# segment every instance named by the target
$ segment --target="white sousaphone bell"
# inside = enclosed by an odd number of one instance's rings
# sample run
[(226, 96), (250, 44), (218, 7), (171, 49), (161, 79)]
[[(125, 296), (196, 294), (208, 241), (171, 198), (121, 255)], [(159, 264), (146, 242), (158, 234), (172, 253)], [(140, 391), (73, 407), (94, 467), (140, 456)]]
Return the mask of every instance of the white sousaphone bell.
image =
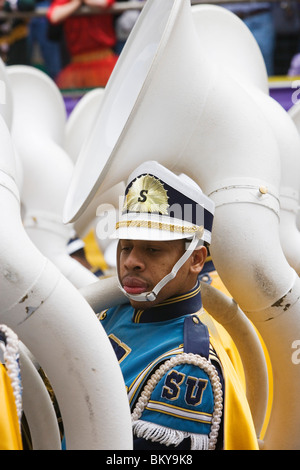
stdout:
[[(265, 115), (274, 132), (281, 158), (281, 175), (279, 195), (280, 205), (280, 234), (283, 251), (289, 263), (299, 275), (300, 271), (300, 233), (296, 228), (295, 216), (299, 203), (300, 145), (300, 138), (296, 130), (295, 125), (289, 115), (296, 115), (292, 109), (288, 115), (279, 103), (269, 96), (268, 78), (262, 55), (253, 36), (241, 21), (230, 12), (218, 7), (193, 6), (193, 14), (199, 37), (201, 42), (205, 41), (206, 46), (205, 51), (208, 57), (222, 69), (246, 88)], [(222, 44), (218, 40), (222, 36)], [(228, 16), (228, 21), (223, 20)], [(226, 51), (231, 51), (230, 56)]]
[(3, 118), (8, 128), (10, 129), (12, 122), (13, 106), (12, 101), (13, 103), (12, 95), (6, 70), (6, 66), (0, 58), (0, 75), (1, 79), (0, 84), (0, 114)]
[[(148, 0), (130, 36), (108, 83), (100, 111), (93, 128), (80, 153), (64, 207), (64, 220), (68, 222), (76, 220), (96, 196), (124, 179), (141, 163), (148, 160), (156, 160), (174, 172), (185, 173), (196, 181), (202, 189), (216, 204), (211, 251), (216, 268), (222, 280), (233, 297), (260, 332), (267, 347), (274, 372), (274, 400), (270, 419), (263, 445), (267, 449), (290, 449), (299, 447), (300, 434), (299, 429), (300, 409), (297, 405), (300, 388), (300, 379), (291, 360), (291, 344), (300, 337), (300, 280), (288, 263), (283, 252), (279, 232), (279, 191), (281, 180), (281, 158), (279, 146), (265, 108), (255, 96), (256, 91), (266, 95), (267, 81), (262, 59), (251, 35), (238, 18), (220, 7), (203, 6), (203, 15), (209, 23), (205, 30), (216, 25), (233, 28), (227, 42), (225, 36), (211, 44), (220, 49), (214, 61), (207, 52), (207, 42), (195, 26), (201, 20), (194, 18), (189, 0)], [(241, 72), (250, 52), (249, 75)], [(237, 43), (242, 53), (235, 57)], [(224, 55), (224, 59), (219, 66), (221, 51)]]
[[(298, 186), (296, 183), (293, 191), (289, 201), (288, 209), (285, 216), (286, 218), (285, 222), (287, 223), (285, 225), (286, 229), (282, 236), (286, 236), (288, 231), (289, 236), (292, 240), (291, 246), (293, 247), (293, 252), (289, 253), (294, 257), (288, 259), (290, 263), (299, 274), (300, 274), (298, 270), (300, 266), (292, 263), (298, 262), (299, 258), (299, 253), (297, 250), (299, 246), (300, 221), (299, 200), (299, 193)], [(288, 114), (293, 121), (300, 137), (300, 114), (299, 103), (297, 102), (288, 110)], [(290, 169), (290, 177), (297, 180), (297, 175), (299, 178), (299, 170), (297, 173), (294, 165)], [(300, 155), (300, 152), (298, 152), (298, 160)]]
[[(35, 426), (31, 430), (34, 447), (39, 448), (56, 449), (61, 448), (60, 437), (54, 428), (55, 420), (48, 407), (49, 403), (41, 395), (42, 387), (32, 366), (31, 359), (26, 356), (28, 350), (45, 372), (52, 386), (59, 405), (64, 425), (67, 449), (132, 449), (132, 439), (130, 415), (124, 384), (115, 355), (107, 338), (93, 311), (75, 287), (62, 274), (36, 247), (25, 231), (20, 211), (20, 196), (17, 184), (17, 173), (14, 148), (12, 139), (4, 119), (0, 115), (0, 130), (2, 146), (0, 157), (0, 198), (1, 202), (0, 259), (0, 323), (6, 325), (14, 331), (27, 349), (25, 354), (21, 353), (21, 373), (24, 386), (29, 386), (32, 393), (38, 395), (34, 401), (34, 395), (30, 399), (27, 388), (24, 405), (30, 426)], [(36, 125), (35, 132), (42, 132), (42, 119), (41, 126)], [(42, 402), (43, 410), (35, 409)], [(38, 428), (43, 423), (43, 429)], [(26, 134), (24, 127), (24, 140)]]
[[(8, 77), (7, 72), (7, 68), (2, 59), (0, 58), (0, 114), (4, 120), (9, 130), (11, 130), (13, 115), (13, 100), (11, 88)], [(22, 165), (17, 151), (15, 147), (15, 151), (16, 175), (16, 183), (20, 191), (22, 189), (23, 181), (23, 174)]]
[(64, 201), (69, 183), (71, 179), (74, 164), (62, 147), (66, 122), (66, 110), (60, 91), (52, 80), (43, 72), (33, 67), (19, 65), (7, 67), (7, 74), (13, 98), (12, 137), (21, 160), (23, 171), (23, 184), (21, 194), (21, 198), (24, 209), (24, 225), (27, 232), (40, 251), (51, 260), (74, 285), (79, 288), (96, 281), (97, 277), (91, 272), (67, 254), (67, 242), (73, 237), (74, 229), (72, 225), (64, 225), (62, 219)]
[(76, 104), (68, 118), (64, 130), (63, 143), (63, 147), (72, 160), (75, 165), (79, 154), (84, 141), (91, 130), (98, 111), (100, 110), (101, 103), (106, 89), (98, 87), (100, 88), (95, 88), (85, 93)]
[[(57, 449), (61, 448), (60, 438), (57, 420), (53, 406), (50, 397), (38, 372), (30, 359), (28, 358), (26, 349), (22, 343), (18, 340), (18, 349), (20, 369), (20, 376), (22, 389), (20, 402), (17, 407), (21, 408), (21, 413), (24, 411), (30, 431), (32, 445), (35, 450), (44, 449)], [(0, 99), (0, 113), (9, 131), (12, 125), (13, 103), (11, 89), (7, 75), (6, 65), (0, 59), (0, 75), (3, 86)], [(22, 185), (22, 169), (20, 159), (14, 146), (14, 153), (15, 159), (11, 161), (10, 169), (7, 173), (11, 176), (14, 175), (14, 180), (17, 185), (16, 191), (21, 189)], [(11, 381), (11, 385), (15, 388), (16, 380), (14, 374), (10, 375)], [(17, 399), (15, 395), (16, 403), (17, 405)]]
[[(110, 267), (115, 267), (115, 242), (103, 237), (99, 228), (102, 220), (107, 224), (107, 216), (112, 220), (116, 220), (120, 202), (120, 198), (124, 195), (125, 183), (121, 182), (99, 195), (99, 197), (94, 198), (92, 202), (75, 222), (74, 227), (76, 233), (80, 238), (84, 238), (88, 234), (90, 230), (94, 229), (95, 238), (101, 252), (103, 252), (106, 263)], [(87, 92), (79, 101), (73, 109), (69, 116), (65, 127), (64, 140), (64, 148), (75, 164), (82, 147), (90, 132), (93, 127), (93, 124), (100, 110), (105, 91), (105, 88), (96, 88)], [(111, 221), (108, 226), (112, 226)]]

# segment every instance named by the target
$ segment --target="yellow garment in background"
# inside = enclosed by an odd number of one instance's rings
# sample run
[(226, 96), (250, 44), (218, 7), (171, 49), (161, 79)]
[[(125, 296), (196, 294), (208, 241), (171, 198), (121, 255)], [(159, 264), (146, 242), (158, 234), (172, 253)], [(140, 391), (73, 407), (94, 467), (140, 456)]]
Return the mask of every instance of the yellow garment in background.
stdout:
[(211, 337), (211, 342), (218, 355), (223, 367), (225, 386), (224, 415), (224, 450), (259, 450), (255, 428), (253, 422), (251, 413), (244, 389), (240, 380), (225, 350), (219, 340), (214, 337), (210, 331)]
[(223, 403), (224, 429), (224, 450), (258, 450), (259, 448), (255, 429), (250, 409), (246, 395), (246, 390), (244, 378), (244, 373), (240, 357), (233, 341), (227, 332), (211, 315), (204, 311), (199, 317), (202, 323), (206, 325), (209, 331), (210, 341), (216, 352), (222, 365), (225, 387), (225, 399)]
[[(246, 384), (243, 365), (240, 355), (236, 346), (230, 335), (229, 335), (224, 327), (214, 320), (214, 326), (219, 334), (222, 336), (222, 343), (228, 355), (241, 382), (243, 386), (246, 392)], [(212, 281), (211, 285), (215, 288), (219, 290), (226, 295), (231, 298), (230, 294), (221, 280), (217, 272), (218, 271), (213, 271), (209, 273), (210, 278), (211, 276)]]
[[(240, 358), (236, 347), (233, 341), (229, 335), (222, 335), (222, 329), (226, 330), (214, 320), (214, 325), (222, 337), (223, 345), (228, 355), (231, 360), (238, 377), (242, 382), (245, 391), (246, 389), (245, 380), (242, 362)], [(272, 407), (273, 397), (273, 377), (272, 368), (267, 349), (263, 340), (259, 332), (255, 329), (260, 340), (265, 356), (268, 374), (269, 388), (269, 393), (268, 402), (265, 419), (260, 436), (259, 435), (260, 440), (263, 440), (266, 432), (270, 417)], [(212, 281), (211, 285), (230, 297), (232, 297), (226, 288), (219, 276), (216, 270), (209, 273), (210, 278), (211, 276)]]
[(22, 442), (16, 406), (10, 379), (7, 374), (5, 367), (0, 363), (0, 450), (22, 450)]
[(101, 271), (106, 271), (108, 267), (105, 261), (103, 254), (99, 248), (99, 247), (95, 238), (94, 230), (91, 230), (84, 238), (83, 240), (85, 244), (85, 248), (84, 249), (87, 260), (93, 268), (97, 268), (103, 270)]

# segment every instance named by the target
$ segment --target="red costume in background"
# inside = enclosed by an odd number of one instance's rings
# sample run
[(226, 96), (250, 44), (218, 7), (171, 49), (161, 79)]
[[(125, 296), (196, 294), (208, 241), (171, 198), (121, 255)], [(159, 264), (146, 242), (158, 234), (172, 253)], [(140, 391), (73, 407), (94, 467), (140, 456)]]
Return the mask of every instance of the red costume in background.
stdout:
[[(71, 59), (70, 63), (61, 71), (56, 80), (57, 85), (62, 89), (75, 88), (81, 88), (104, 87), (106, 84), (117, 61), (118, 56), (114, 54), (113, 49), (116, 39), (112, 14), (96, 14), (87, 16), (77, 15), (73, 15), (64, 20), (64, 33), (66, 45)], [(50, 23), (53, 10), (58, 6), (66, 3), (70, 0), (54, 0), (49, 8), (48, 16)], [(109, 0), (109, 6), (113, 4), (115, 0)]]

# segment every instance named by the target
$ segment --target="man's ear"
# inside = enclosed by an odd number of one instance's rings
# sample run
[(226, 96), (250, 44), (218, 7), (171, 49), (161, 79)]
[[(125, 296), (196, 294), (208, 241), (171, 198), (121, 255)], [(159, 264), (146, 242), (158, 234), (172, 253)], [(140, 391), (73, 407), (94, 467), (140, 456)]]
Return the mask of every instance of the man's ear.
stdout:
[(195, 250), (191, 256), (191, 260), (190, 269), (193, 274), (199, 274), (203, 268), (205, 261), (207, 257), (207, 249), (205, 246), (201, 246)]

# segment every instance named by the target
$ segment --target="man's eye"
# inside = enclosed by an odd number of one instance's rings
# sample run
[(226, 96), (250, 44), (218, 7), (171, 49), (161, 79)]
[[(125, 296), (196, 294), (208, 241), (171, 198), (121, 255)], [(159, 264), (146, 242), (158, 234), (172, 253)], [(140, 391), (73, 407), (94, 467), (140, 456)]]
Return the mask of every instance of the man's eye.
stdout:
[(151, 247), (149, 247), (148, 250), (150, 253), (154, 253), (159, 252), (159, 249)]

